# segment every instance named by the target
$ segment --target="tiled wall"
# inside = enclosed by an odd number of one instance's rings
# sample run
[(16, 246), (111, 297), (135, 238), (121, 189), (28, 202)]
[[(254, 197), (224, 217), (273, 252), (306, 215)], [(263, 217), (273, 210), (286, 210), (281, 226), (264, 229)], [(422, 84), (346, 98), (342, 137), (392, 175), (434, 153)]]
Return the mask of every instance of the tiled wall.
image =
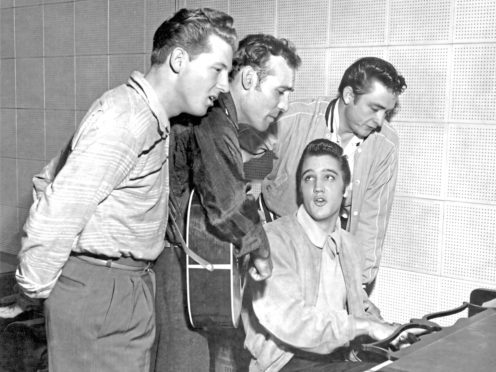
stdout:
[[(469, 291), (478, 286), (496, 288), (496, 150), (496, 3), (491, 0), (212, 0), (1, 0), (0, 193), (0, 251), (16, 253), (19, 248), (19, 233), (31, 202), (31, 177), (63, 146), (93, 99), (107, 89), (123, 81), (133, 69), (143, 70), (147, 67), (152, 34), (162, 20), (181, 7), (210, 6), (232, 14), (240, 36), (257, 31), (290, 38), (299, 48), (304, 63), (298, 74), (295, 98), (335, 93), (344, 69), (357, 58), (369, 54), (390, 60), (405, 75), (409, 87), (401, 99), (402, 107), (394, 122), (401, 139), (399, 182), (381, 268), (373, 296), (387, 319), (402, 322), (426, 313), (453, 307), (468, 299)], [(267, 168), (254, 166), (250, 169), (261, 175)]]

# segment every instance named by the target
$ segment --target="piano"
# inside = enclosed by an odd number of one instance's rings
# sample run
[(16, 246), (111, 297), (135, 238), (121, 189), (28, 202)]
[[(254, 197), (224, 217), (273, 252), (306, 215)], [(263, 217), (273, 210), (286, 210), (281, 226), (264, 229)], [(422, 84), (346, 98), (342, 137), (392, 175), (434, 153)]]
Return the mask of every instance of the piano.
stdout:
[[(496, 308), (485, 308), (468, 303), (464, 303), (461, 307), (445, 312), (426, 315), (421, 319), (413, 319), (408, 323), (404, 325), (393, 335), (386, 339), (362, 345), (363, 351), (375, 354), (383, 357), (386, 361), (367, 371), (374, 372), (468, 372), (491, 372), (496, 371)], [(431, 320), (435, 317), (451, 315), (465, 309), (469, 307), (469, 317), (460, 319), (451, 326), (442, 328)], [(401, 333), (409, 329), (426, 330), (413, 336), (414, 340), (409, 346), (399, 348), (391, 346), (391, 342)]]

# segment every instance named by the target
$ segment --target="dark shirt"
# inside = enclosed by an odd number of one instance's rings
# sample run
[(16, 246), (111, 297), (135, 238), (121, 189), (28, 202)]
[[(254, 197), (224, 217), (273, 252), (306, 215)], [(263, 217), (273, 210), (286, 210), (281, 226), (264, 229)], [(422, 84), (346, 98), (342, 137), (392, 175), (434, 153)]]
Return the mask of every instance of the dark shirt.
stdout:
[(239, 129), (235, 106), (230, 94), (221, 94), (214, 107), (203, 118), (177, 117), (172, 124), (170, 183), (173, 202), (172, 211), (177, 210), (181, 213), (175, 219), (183, 222), (187, 196), (193, 187), (199, 194), (206, 212), (207, 220), (219, 238), (233, 243), (237, 248), (237, 255), (241, 256), (257, 249), (269, 250), (269, 243), (261, 223), (255, 198), (247, 192), (250, 186), (244, 175), (242, 154), (238, 138)]

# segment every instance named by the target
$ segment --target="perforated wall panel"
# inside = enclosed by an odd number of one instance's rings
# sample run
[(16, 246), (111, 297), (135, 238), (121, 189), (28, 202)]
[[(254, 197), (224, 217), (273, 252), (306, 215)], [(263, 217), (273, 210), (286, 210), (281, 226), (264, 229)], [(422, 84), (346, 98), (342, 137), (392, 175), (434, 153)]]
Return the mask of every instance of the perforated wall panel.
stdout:
[(328, 90), (327, 94), (333, 96), (337, 96), (338, 92), (338, 88), (343, 75), (348, 66), (349, 66), (358, 59), (363, 57), (370, 56), (374, 57), (385, 58), (385, 50), (382, 48), (355, 48), (351, 49), (339, 48), (332, 48), (328, 50), (328, 67), (327, 72), (328, 86)]
[(142, 54), (132, 54), (130, 55), (111, 55), (109, 58), (109, 87), (112, 88), (118, 85), (125, 83), (130, 75), (134, 71), (144, 71), (146, 63), (149, 59), (148, 54), (146, 57)]
[(17, 168), (16, 159), (12, 158), (0, 158), (0, 169), (2, 176), (0, 179), (0, 202), (4, 205), (13, 207), (17, 206)]
[(404, 93), (400, 98), (400, 109), (398, 112), (397, 119), (422, 120), (443, 120), (445, 117), (446, 108), (448, 61), (448, 46), (434, 47), (393, 48), (389, 50), (389, 60), (405, 78), (408, 87)]
[(2, 208), (0, 208), (0, 224), (1, 228), (0, 233), (0, 251), (12, 254), (17, 254), (19, 246), (18, 225), (18, 219), (17, 208), (10, 206), (2, 205)]
[(75, 76), (76, 82), (76, 109), (87, 110), (94, 101), (96, 99), (108, 89), (108, 55), (102, 56), (94, 56), (76, 57), (76, 72)]
[[(219, 10), (228, 13), (229, 1), (227, 0), (184, 0), (182, 1), (186, 4), (182, 5), (189, 8), (195, 8), (208, 7), (210, 8)], [(235, 28), (236, 26), (237, 20), (235, 18), (234, 23)]]
[(451, 113), (451, 119), (472, 121), (477, 120), (488, 120), (495, 121), (496, 117), (496, 106), (494, 103), (496, 100), (496, 45), (466, 45), (454, 46), (453, 67), (453, 77)]
[(494, 226), (494, 221), (496, 221), (496, 206), (471, 206), (451, 204), (447, 204), (445, 208), (445, 243), (444, 248), (442, 273), (447, 276), (466, 280), (481, 281), (496, 283), (496, 238)]
[(295, 91), (290, 96), (290, 100), (294, 100), (300, 98), (310, 98), (327, 94), (326, 92), (325, 78), (327, 74), (326, 53), (325, 49), (301, 49), (297, 51), (302, 60), (302, 64), (296, 74)]
[[(146, 27), (145, 42), (145, 53), (149, 54), (152, 49), (152, 45), (153, 36), (156, 30), (165, 19), (171, 17), (175, 13), (176, 9), (176, 1), (150, 0), (145, 0), (145, 23)], [(148, 61), (147, 64), (148, 67)]]
[(254, 0), (250, 1), (238, 0), (231, 0), (230, 10), (230, 14), (235, 20), (235, 25), (239, 39), (244, 38), (247, 34), (258, 33), (264, 33), (275, 34), (275, 21), (276, 0)]
[(381, 314), (385, 320), (390, 322), (407, 323), (410, 319), (421, 317), (426, 314), (436, 311), (437, 305), (438, 286), (436, 277), (404, 270), (399, 270), (387, 267), (382, 267), (379, 272), (376, 283), (376, 286), (371, 297), (372, 301), (381, 309)]
[(445, 0), (434, 1), (430, 0), (419, 0), (415, 1), (407, 0), (396, 0), (390, 2), (389, 37), (389, 41), (394, 44), (399, 44), (421, 42), (419, 43), (448, 41), (450, 33), (450, 23), (451, 0)]
[[(0, 157), (8, 157), (14, 159), (16, 158), (16, 122), (15, 118), (16, 112), (14, 109), (0, 109)], [(0, 181), (2, 178), (0, 176)]]
[[(144, 0), (109, 0), (109, 54), (143, 53), (145, 49), (145, 31)], [(122, 19), (126, 19), (126, 22), (122, 22)]]
[(346, 46), (353, 45), (362, 45), (382, 43), (385, 41), (385, 33), (386, 19), (384, 16), (387, 12), (387, 0), (333, 0), (331, 4), (330, 25), (330, 43), (335, 46), (342, 45)]
[[(470, 297), (470, 294), (474, 289), (479, 288), (496, 289), (496, 284), (492, 283), (482, 284), (481, 282), (460, 280), (448, 278), (439, 278), (439, 288), (438, 307), (439, 311), (451, 309), (461, 306), (464, 301), (469, 301)], [(454, 323), (458, 318), (465, 317), (469, 314), (466, 310), (463, 312), (446, 318), (438, 318), (438, 323), (442, 326), (448, 326)]]
[(75, 45), (76, 55), (83, 55), (108, 54), (108, 27), (107, 23), (108, 17), (108, 2), (96, 0), (83, 0), (75, 2)]
[(75, 130), (75, 114), (73, 110), (48, 110), (45, 112), (46, 142), (46, 160), (48, 161), (60, 153), (61, 149), (66, 145), (73, 134)]
[(496, 37), (496, 2), (489, 0), (473, 0), (469, 1), (463, 0), (455, 0), (455, 28), (454, 37), (455, 41), (464, 41), (472, 39), (479, 40), (494, 40)]
[(45, 93), (46, 91), (45, 106), (46, 109), (74, 109), (75, 105), (74, 61), (74, 56), (68, 57), (61, 57), (45, 58)]
[(434, 274), (438, 273), (438, 265), (441, 225), (441, 206), (439, 202), (419, 200), (411, 200), (397, 197), (394, 202), (386, 239), (382, 261), (384, 265), (414, 271)]
[(53, 4), (45, 4), (44, 15), (44, 52), (45, 56), (70, 56), (74, 55), (74, 40), (75, 36), (74, 27), (74, 2), (69, 3)]
[(278, 37), (290, 38), (299, 48), (307, 46), (315, 47), (320, 46), (327, 46), (329, 4), (330, 0), (311, 0), (307, 1), (279, 0), (277, 7), (277, 25), (278, 29), (277, 33)]
[(45, 160), (45, 144), (44, 111), (37, 109), (27, 109), (25, 110), (18, 110), (17, 115), (17, 133), (18, 137), (17, 148), (17, 158), (24, 159)]
[(496, 138), (496, 126), (456, 126), (454, 125), (449, 127), (447, 169), (448, 169), (447, 184), (447, 196), (451, 198), (473, 200), (496, 202), (496, 154), (495, 150)]
[(407, 194), (415, 197), (426, 196), (440, 198), (442, 191), (443, 167), (443, 156), (445, 145), (445, 134), (446, 126), (442, 124), (400, 122), (392, 121), (393, 125), (396, 129), (400, 138), (399, 155), (399, 167), (396, 193)]

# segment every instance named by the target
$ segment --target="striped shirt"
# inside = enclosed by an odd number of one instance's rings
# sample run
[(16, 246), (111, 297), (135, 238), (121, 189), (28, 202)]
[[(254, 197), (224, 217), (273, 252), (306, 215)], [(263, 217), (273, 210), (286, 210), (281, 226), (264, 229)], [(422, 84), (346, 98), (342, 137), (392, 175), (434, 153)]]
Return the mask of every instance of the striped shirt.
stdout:
[(71, 153), (54, 180), (54, 176), (60, 157), (53, 160), (43, 169), (41, 174), (34, 177), (36, 196), (25, 225), (16, 278), (25, 294), (33, 298), (47, 298), (71, 252), (84, 252), (111, 257), (131, 256), (137, 259), (154, 260), (163, 250), (168, 211), (169, 184), (168, 179), (168, 154), (170, 126), (167, 115), (154, 90), (140, 73), (134, 71), (127, 83), (107, 92), (94, 103), (82, 121), (71, 142)]

